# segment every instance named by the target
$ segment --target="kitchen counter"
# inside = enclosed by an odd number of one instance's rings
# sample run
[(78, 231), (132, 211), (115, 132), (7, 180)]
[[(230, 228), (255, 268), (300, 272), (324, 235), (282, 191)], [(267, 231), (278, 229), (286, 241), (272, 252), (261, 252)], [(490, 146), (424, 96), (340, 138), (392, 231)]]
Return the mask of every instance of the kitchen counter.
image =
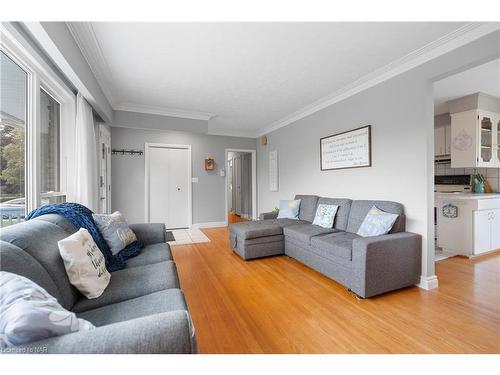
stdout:
[(435, 192), (435, 202), (437, 225), (437, 245), (447, 253), (472, 257), (500, 249), (500, 194), (490, 193), (486, 194), (468, 193), (449, 193)]
[(483, 194), (477, 193), (449, 193), (435, 192), (435, 198), (441, 200), (471, 200), (494, 199), (500, 199), (500, 194), (494, 193), (481, 193)]

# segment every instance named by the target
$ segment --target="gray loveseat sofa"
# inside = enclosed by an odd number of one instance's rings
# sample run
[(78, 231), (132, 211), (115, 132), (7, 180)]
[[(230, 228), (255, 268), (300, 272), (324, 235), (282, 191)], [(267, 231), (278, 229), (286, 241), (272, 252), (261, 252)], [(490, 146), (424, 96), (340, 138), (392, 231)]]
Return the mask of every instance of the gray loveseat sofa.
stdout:
[[(338, 282), (362, 298), (369, 297), (419, 283), (421, 269), (421, 235), (405, 231), (405, 218), (403, 205), (395, 202), (326, 198), (309, 195), (297, 195), (294, 199), (301, 199), (299, 219), (277, 219), (278, 213), (268, 213), (261, 215), (261, 220), (236, 223), (229, 226), (230, 243), (233, 250), (245, 260), (283, 254), (293, 258)], [(384, 211), (400, 215), (389, 234), (375, 237), (362, 237), (356, 234), (367, 213), (374, 205)], [(327, 229), (312, 224), (317, 206), (322, 203), (340, 206), (332, 229)]]
[(179, 285), (179, 279), (169, 246), (165, 241), (165, 226), (161, 224), (136, 224), (130, 226), (138, 238), (145, 246), (139, 256), (128, 260), (126, 268), (112, 273), (110, 283), (102, 295), (95, 299), (88, 299), (80, 294), (69, 282), (56, 242), (74, 233), (76, 229), (69, 221), (58, 215), (44, 215), (32, 220), (1, 229), (0, 234), (0, 269), (26, 277), (43, 287), (49, 293), (56, 298), (63, 307), (76, 313), (78, 317), (88, 320), (96, 326), (94, 330), (78, 332), (47, 339), (33, 343), (25, 348), (13, 348), (13, 353), (32, 352), (34, 348), (45, 348), (42, 352), (53, 353), (197, 353), (194, 329), (185, 299)]

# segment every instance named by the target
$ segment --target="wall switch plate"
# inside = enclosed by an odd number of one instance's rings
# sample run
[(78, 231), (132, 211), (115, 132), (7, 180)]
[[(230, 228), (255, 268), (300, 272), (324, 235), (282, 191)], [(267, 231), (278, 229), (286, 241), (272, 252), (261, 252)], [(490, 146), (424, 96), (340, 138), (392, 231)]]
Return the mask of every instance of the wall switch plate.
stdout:
[(199, 182), (199, 178), (195, 177), (192, 178), (192, 183), (198, 183)]
[(225, 177), (225, 170), (224, 169), (220, 169), (219, 173), (221, 177)]

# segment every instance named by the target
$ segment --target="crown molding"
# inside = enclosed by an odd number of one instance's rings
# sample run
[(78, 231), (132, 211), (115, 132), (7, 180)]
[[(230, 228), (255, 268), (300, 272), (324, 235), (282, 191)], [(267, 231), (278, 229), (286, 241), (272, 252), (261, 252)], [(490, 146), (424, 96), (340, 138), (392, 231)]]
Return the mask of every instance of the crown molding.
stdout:
[(66, 22), (66, 24), (82, 53), (94, 75), (100, 87), (113, 109), (116, 102), (116, 100), (113, 94), (113, 75), (111, 70), (96, 36), (91, 22)]
[(471, 22), (456, 30), (398, 59), (383, 67), (376, 70), (371, 73), (364, 76), (350, 84), (315, 102), (293, 113), (258, 130), (256, 136), (261, 136), (286, 126), (345, 99), (412, 69), (427, 62), (484, 36), (500, 29), (500, 23), (496, 22)]
[(207, 121), (216, 116), (217, 115), (213, 113), (194, 111), (186, 110), (174, 108), (159, 106), (151, 106), (132, 103), (120, 103), (122, 104), (112, 106), (115, 111), (123, 111), (149, 114), (166, 116), (173, 117)]

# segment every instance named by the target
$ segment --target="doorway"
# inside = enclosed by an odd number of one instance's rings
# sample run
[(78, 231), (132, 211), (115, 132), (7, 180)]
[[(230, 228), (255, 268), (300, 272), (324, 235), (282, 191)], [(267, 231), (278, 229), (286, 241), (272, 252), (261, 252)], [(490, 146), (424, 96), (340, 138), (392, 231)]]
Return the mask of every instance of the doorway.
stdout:
[(225, 185), (226, 195), (226, 222), (229, 223), (244, 220), (256, 219), (256, 150), (234, 149), (226, 149), (225, 155), (226, 171)]
[(167, 229), (178, 229), (191, 227), (192, 223), (192, 204), (191, 181), (191, 145), (172, 145), (166, 144), (146, 143), (145, 148), (145, 206), (146, 210), (145, 214), (146, 222), (154, 222), (165, 223)]

